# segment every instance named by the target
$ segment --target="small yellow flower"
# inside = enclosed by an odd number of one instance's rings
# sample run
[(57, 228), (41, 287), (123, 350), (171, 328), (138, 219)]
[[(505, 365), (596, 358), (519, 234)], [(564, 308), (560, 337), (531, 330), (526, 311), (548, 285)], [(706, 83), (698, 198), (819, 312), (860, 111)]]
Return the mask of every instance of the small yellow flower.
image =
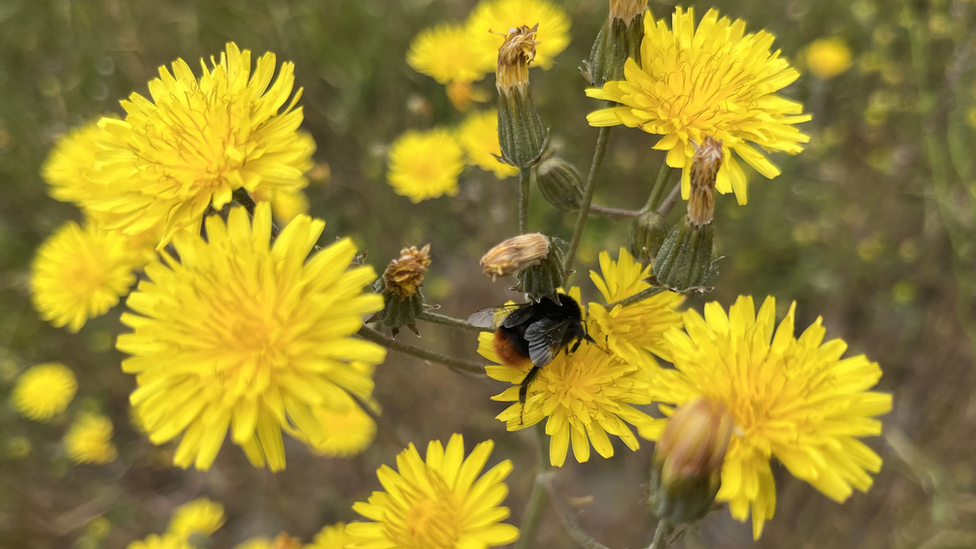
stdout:
[[(73, 203), (86, 211), (90, 215), (99, 213), (85, 207), (86, 201), (92, 199), (100, 187), (87, 176), (95, 166), (97, 154), (102, 150), (99, 142), (107, 142), (113, 139), (112, 134), (99, 127), (99, 120), (95, 119), (79, 127), (73, 129), (58, 139), (43, 166), (41, 172), (42, 176), (49, 186), (49, 194), (59, 201)], [(102, 118), (111, 118), (115, 115), (107, 115)]]
[(811, 74), (822, 80), (830, 80), (847, 71), (852, 64), (852, 53), (844, 41), (839, 38), (822, 38), (810, 43), (805, 52), (807, 64)]
[(399, 137), (391, 146), (389, 153), (389, 166), (388, 181), (397, 194), (407, 197), (414, 203), (445, 195), (454, 196), (458, 195), (458, 178), (464, 168), (463, 152), (457, 141), (450, 132), (442, 129), (436, 129), (429, 131), (409, 131)]
[(313, 413), (322, 426), (323, 435), (320, 439), (313, 441), (314, 450), (321, 455), (329, 457), (350, 457), (363, 452), (371, 445), (375, 438), (377, 426), (370, 416), (354, 401), (349, 397), (345, 410), (337, 410), (333, 407), (322, 407), (315, 409)]
[(316, 535), (312, 543), (305, 545), (304, 549), (345, 549), (346, 545), (352, 541), (350, 536), (345, 531), (346, 527), (345, 523), (340, 522), (333, 525), (329, 525), (322, 528)]
[(173, 513), (167, 533), (175, 535), (183, 539), (189, 539), (193, 534), (211, 535), (223, 525), (225, 521), (224, 506), (207, 498), (199, 498), (179, 506)]
[(511, 460), (502, 461), (479, 478), (495, 444), (490, 440), (477, 445), (466, 459), (462, 435), (454, 434), (445, 448), (438, 440), (428, 444), (425, 462), (413, 444), (397, 456), (397, 471), (385, 465), (378, 470), (378, 477), (385, 491), (373, 492), (368, 501), (355, 503), (353, 510), (374, 522), (353, 523), (346, 526), (349, 549), (380, 549), (405, 548), (428, 549), (479, 549), (512, 543), (518, 538), (518, 528), (500, 522), (509, 516), (508, 508), (498, 506), (509, 492), (503, 481), (512, 470)]
[[(670, 360), (670, 354), (664, 335), (671, 327), (681, 327), (681, 314), (675, 310), (685, 299), (680, 295), (670, 291), (666, 291), (628, 306), (618, 305), (608, 311), (602, 304), (589, 303), (590, 320), (599, 326), (600, 332), (606, 335), (610, 350), (629, 362), (638, 363), (647, 359), (642, 355), (641, 350), (650, 352), (666, 360)], [(607, 303), (623, 300), (649, 288), (650, 284), (644, 281), (651, 276), (651, 267), (638, 263), (628, 251), (621, 247), (617, 262), (612, 261), (607, 252), (600, 252), (599, 261), (603, 278), (592, 270), (589, 276)]]
[(88, 319), (102, 315), (117, 304), (122, 296), (126, 295), (136, 279), (133, 270), (141, 267), (146, 259), (145, 254), (134, 253), (131, 239), (117, 232), (104, 231), (90, 222), (83, 228), (74, 222), (67, 222), (39, 248), (33, 262), (30, 283), (33, 303), (40, 316), (57, 327), (67, 326), (69, 332), (78, 332)]
[(173, 460), (177, 466), (209, 469), (228, 433), (255, 466), (279, 470), (285, 467), (283, 431), (312, 446), (326, 434), (314, 415), (314, 410), (348, 396), (347, 391), (367, 400), (373, 390), (373, 380), (350, 363), (358, 361), (375, 364), (383, 361), (386, 351), (378, 345), (351, 337), (362, 325), (362, 316), (382, 309), (382, 296), (363, 293), (363, 288), (377, 277), (370, 267), (350, 267), (357, 250), (349, 239), (340, 240), (310, 255), (325, 225), (302, 214), (286, 226), (270, 246), (271, 216), (269, 203), (258, 203), (252, 225), (244, 208), (232, 208), (226, 226), (218, 215), (207, 218), (207, 241), (194, 234), (179, 233), (174, 241), (179, 261), (164, 253), (165, 263), (155, 262), (146, 268), (147, 279), (126, 301), (133, 313), (124, 314), (121, 321), (134, 331), (118, 337), (117, 349), (132, 355), (121, 364), (124, 372), (136, 374), (137, 387), (130, 399), (153, 444), (162, 444), (183, 434)]
[[(654, 401), (678, 406), (702, 397), (726, 405), (735, 425), (722, 470), (722, 485), (716, 499), (728, 502), (733, 517), (744, 522), (751, 512), (754, 538), (759, 538), (765, 521), (773, 517), (776, 495), (770, 460), (775, 457), (797, 478), (807, 481), (830, 498), (843, 503), (855, 488), (864, 492), (873, 484), (869, 472), (879, 472), (882, 460), (857, 438), (881, 434), (881, 422), (873, 418), (891, 411), (892, 395), (866, 391), (881, 378), (881, 368), (862, 355), (841, 359), (848, 346), (840, 339), (824, 342), (825, 331), (819, 318), (798, 338), (794, 336), (795, 302), (776, 329), (774, 298), (768, 297), (757, 314), (751, 297), (743, 296), (727, 312), (716, 302), (706, 304), (703, 317), (693, 310), (683, 313), (684, 331), (674, 328), (665, 335), (671, 348), (675, 369), (661, 370), (652, 378), (649, 393)], [(643, 437), (657, 440), (668, 420), (663, 418), (640, 430)], [(669, 416), (674, 408), (662, 405), (662, 411)]]
[[(575, 459), (581, 463), (589, 460), (591, 443), (599, 455), (607, 459), (615, 454), (609, 435), (616, 435), (629, 448), (636, 451), (640, 444), (627, 423), (639, 427), (651, 421), (650, 416), (632, 406), (651, 403), (647, 388), (654, 367), (649, 355), (642, 363), (627, 363), (620, 356), (609, 354), (598, 345), (583, 341), (576, 352), (568, 355), (562, 352), (544, 367), (529, 387), (524, 411), (518, 401), (519, 387), (532, 365), (517, 367), (502, 365), (485, 367), (490, 378), (513, 384), (491, 400), (514, 403), (495, 418), (506, 423), (508, 431), (524, 429), (548, 418), (545, 430), (550, 437), (550, 463), (559, 468), (565, 463), (571, 441)], [(479, 337), (479, 354), (497, 364), (502, 364), (492, 345), (493, 333), (482, 333)], [(590, 335), (598, 342), (605, 338), (593, 330), (595, 326), (590, 324)], [(579, 288), (573, 288), (568, 294), (579, 302)]]
[(251, 53), (229, 42), (218, 60), (211, 58), (212, 69), (202, 63), (202, 75), (197, 79), (189, 65), (180, 58), (172, 64), (172, 73), (163, 66), (159, 77), (149, 82), (150, 100), (134, 92), (121, 104), (127, 113), (125, 120), (101, 119), (101, 127), (114, 136), (112, 142), (104, 142), (94, 170), (88, 175), (100, 189), (84, 203), (87, 208), (118, 215), (119, 219), (105, 226), (133, 235), (156, 230), (162, 231), (161, 245), (170, 241), (177, 230), (186, 227), (199, 229), (204, 211), (211, 203), (218, 210), (230, 201), (234, 190), (243, 188), (250, 192), (262, 187), (296, 190), (308, 185), (303, 173), (311, 168), (310, 156), (314, 149), (308, 136), (297, 131), (303, 119), (303, 109), (294, 107), (301, 95), (301, 88), (293, 96), (294, 64), (283, 63), (273, 83), (277, 59), (270, 52), (260, 57), (252, 74)]
[(153, 534), (142, 540), (132, 541), (127, 547), (127, 549), (194, 549), (186, 540), (170, 534), (160, 536)]
[(64, 446), (67, 456), (75, 463), (107, 464), (117, 459), (117, 448), (111, 441), (114, 427), (108, 417), (92, 414), (84, 414), (77, 419), (69, 429), (64, 438)]
[(460, 25), (442, 24), (435, 27), (426, 29), (416, 36), (411, 43), (407, 56), (408, 65), (418, 72), (434, 78), (439, 84), (470, 83), (482, 79), (488, 71), (480, 61), (480, 57), (469, 31)]
[(497, 179), (505, 179), (518, 174), (518, 169), (513, 166), (500, 162), (496, 157), (501, 155), (497, 129), (498, 119), (498, 114), (496, 110), (469, 114), (458, 130), (458, 140), (467, 157), (467, 163), (493, 173)]
[(554, 60), (570, 43), (570, 20), (566, 12), (560, 7), (545, 0), (482, 0), (471, 13), (466, 24), (469, 38), (477, 49), (479, 57), (479, 66), (486, 72), (494, 72), (499, 49), (510, 29), (525, 26), (531, 27), (538, 25), (538, 32), (535, 38), (539, 42), (534, 63), (547, 70), (553, 66)]
[(716, 189), (721, 193), (734, 192), (740, 205), (747, 202), (746, 176), (732, 152), (768, 179), (781, 173), (753, 144), (768, 152), (799, 153), (809, 138), (794, 126), (811, 118), (802, 113), (802, 104), (774, 95), (800, 76), (778, 52), (770, 52), (774, 37), (765, 31), (745, 35), (745, 21), (720, 18), (715, 10), (709, 10), (695, 29), (694, 10), (677, 8), (673, 15), (671, 30), (663, 20), (655, 22), (649, 13), (644, 17), (645, 32), (641, 47), (643, 63), (640, 67), (630, 58), (625, 65), (625, 80), (607, 82), (602, 89), (592, 88), (586, 91), (588, 96), (613, 102), (619, 105), (591, 113), (587, 118), (592, 127), (624, 125), (663, 136), (652, 148), (669, 151), (666, 160), (669, 166), (682, 169), (682, 195), (686, 200), (691, 192), (690, 173), (696, 148), (709, 136), (722, 144), (723, 162), (716, 178)]
[(62, 364), (58, 363), (46, 363), (31, 367), (20, 375), (13, 390), (11, 399), (14, 407), (22, 416), (34, 420), (45, 420), (49, 419), (65, 410), (74, 397), (77, 389), (77, 382), (75, 376), (71, 370)]

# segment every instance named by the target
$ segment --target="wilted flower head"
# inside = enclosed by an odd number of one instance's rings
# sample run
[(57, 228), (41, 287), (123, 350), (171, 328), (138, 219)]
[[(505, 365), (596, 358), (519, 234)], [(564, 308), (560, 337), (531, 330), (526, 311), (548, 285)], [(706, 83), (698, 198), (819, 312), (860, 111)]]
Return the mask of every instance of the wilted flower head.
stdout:
[(524, 25), (519, 27), (510, 29), (507, 33), (503, 42), (498, 51), (498, 57), (496, 75), (496, 86), (501, 90), (507, 90), (518, 87), (523, 88), (527, 87), (529, 82), (528, 71), (529, 66), (536, 58), (536, 37), (538, 26), (531, 27)]
[(560, 7), (545, 0), (486, 0), (479, 3), (471, 13), (467, 23), (468, 35), (477, 49), (482, 67), (489, 73), (494, 69), (499, 50), (507, 33), (524, 26), (529, 27), (538, 26), (538, 33), (535, 39), (539, 45), (535, 57), (535, 63), (545, 69), (551, 68), (555, 57), (563, 51), (569, 43), (570, 20), (566, 12)]
[(183, 434), (173, 462), (182, 467), (210, 468), (229, 430), (233, 442), (242, 447), (252, 464), (278, 470), (285, 466), (282, 430), (312, 446), (324, 436), (323, 427), (313, 416), (314, 409), (347, 397), (347, 391), (366, 399), (372, 393), (373, 380), (350, 363), (357, 361), (375, 364), (384, 359), (386, 350), (375, 344), (350, 337), (362, 326), (362, 316), (380, 310), (382, 297), (363, 293), (363, 287), (377, 278), (370, 267), (349, 267), (357, 251), (348, 238), (329, 245), (310, 256), (325, 223), (299, 215), (280, 232), (272, 247), (270, 205), (259, 203), (252, 224), (244, 208), (232, 208), (226, 226), (217, 215), (206, 219), (207, 242), (197, 235), (179, 234), (174, 241), (180, 261), (168, 257), (145, 268), (147, 277), (126, 303), (135, 312), (123, 314), (122, 322), (134, 330), (119, 337), (117, 347), (132, 356), (122, 363), (123, 370), (136, 375), (137, 388), (130, 399), (152, 442), (159, 445)]
[(644, 13), (647, 8), (647, 0), (609, 0), (609, 15), (610, 19), (618, 19), (626, 23), (631, 21), (636, 17)]
[(149, 82), (150, 100), (135, 92), (121, 103), (127, 114), (124, 120), (102, 118), (100, 126), (114, 137), (106, 141), (90, 176), (99, 188), (84, 204), (91, 209), (116, 215), (117, 219), (105, 227), (133, 234), (162, 229), (163, 245), (182, 227), (199, 227), (205, 210), (210, 204), (217, 210), (229, 202), (235, 189), (251, 191), (263, 186), (299, 189), (307, 184), (303, 172), (311, 167), (309, 158), (314, 148), (297, 131), (303, 119), (302, 109), (295, 107), (302, 90), (291, 96), (294, 83), (294, 64), (284, 63), (272, 84), (276, 66), (275, 54), (262, 55), (252, 75), (251, 52), (229, 42), (219, 59), (211, 58), (211, 69), (201, 61), (202, 75), (197, 79), (188, 64), (180, 58), (172, 64), (172, 72), (161, 66), (158, 78)]
[(508, 508), (499, 506), (509, 491), (503, 481), (512, 470), (511, 461), (504, 460), (479, 477), (493, 449), (493, 441), (480, 442), (466, 458), (462, 435), (454, 434), (445, 448), (439, 441), (429, 442), (424, 460), (412, 444), (397, 456), (397, 471), (385, 465), (376, 472), (384, 490), (373, 492), (368, 501), (355, 503), (353, 510), (373, 522), (357, 522), (346, 525), (349, 549), (403, 548), (408, 549), (454, 549), (483, 548), (509, 544), (518, 538), (518, 529), (501, 521), (509, 516)]
[(712, 221), (714, 210), (714, 194), (717, 175), (721, 167), (723, 158), (722, 144), (707, 136), (701, 145), (695, 145), (695, 153), (691, 160), (690, 191), (688, 206), (688, 219), (697, 226), (701, 226)]
[(454, 196), (458, 195), (458, 179), (465, 166), (463, 152), (455, 137), (448, 131), (441, 128), (428, 131), (409, 131), (400, 136), (391, 146), (388, 157), (388, 181), (397, 194), (407, 197), (414, 203), (445, 195)]
[[(882, 460), (857, 438), (881, 434), (881, 423), (873, 417), (887, 413), (891, 407), (891, 395), (867, 391), (882, 377), (880, 367), (862, 355), (841, 359), (848, 346), (840, 339), (823, 342), (825, 331), (819, 319), (798, 338), (794, 336), (795, 303), (777, 328), (775, 324), (775, 299), (768, 297), (757, 314), (751, 297), (740, 297), (727, 314), (718, 303), (706, 303), (704, 317), (693, 311), (684, 312), (684, 332), (676, 328), (666, 333), (675, 369), (659, 371), (650, 381), (650, 396), (657, 402), (682, 405), (702, 397), (726, 405), (735, 425), (722, 470), (722, 485), (716, 499), (728, 502), (733, 517), (744, 522), (751, 512), (754, 537), (759, 538), (765, 521), (773, 517), (775, 505), (775, 485), (769, 459), (776, 457), (794, 476), (808, 482), (833, 500), (843, 503), (855, 488), (864, 492), (873, 484), (869, 472), (878, 472)], [(640, 431), (643, 437), (659, 440), (667, 420), (658, 420)], [(672, 407), (661, 407), (665, 414), (671, 414)]]
[(688, 198), (694, 145), (709, 137), (721, 142), (724, 160), (716, 178), (716, 189), (722, 193), (734, 192), (739, 203), (746, 204), (746, 176), (732, 152), (767, 178), (775, 178), (780, 172), (753, 144), (769, 152), (799, 153), (808, 139), (794, 125), (809, 120), (811, 116), (801, 114), (802, 104), (773, 95), (797, 79), (799, 75), (777, 51), (769, 52), (774, 37), (765, 31), (746, 35), (744, 21), (718, 17), (718, 12), (710, 9), (695, 29), (694, 10), (677, 8), (673, 16), (670, 30), (664, 21), (655, 22), (651, 16), (644, 17), (645, 30), (642, 46), (642, 66), (629, 59), (625, 65), (625, 80), (607, 82), (602, 89), (588, 89), (586, 95), (620, 104), (589, 114), (588, 120), (592, 126), (612, 126), (621, 124), (663, 136), (653, 148), (668, 151), (667, 165), (682, 170), (682, 197)]
[(31, 367), (25, 371), (18, 377), (11, 396), (12, 405), (22, 416), (34, 420), (46, 420), (64, 411), (75, 395), (77, 388), (77, 381), (72, 371), (61, 363), (46, 363)]
[(491, 249), (481, 258), (480, 264), (484, 272), (493, 278), (503, 276), (514, 275), (531, 266), (540, 264), (545, 257), (549, 254), (550, 242), (548, 238), (540, 233), (532, 233), (509, 238)]
[(111, 420), (105, 416), (93, 414), (82, 414), (71, 426), (65, 436), (63, 444), (66, 453), (70, 460), (76, 463), (84, 463), (103, 464), (113, 462), (117, 457), (117, 447), (111, 442), (113, 427)]
[(383, 277), (385, 288), (393, 294), (402, 300), (414, 296), (423, 284), (425, 274), (431, 262), (429, 255), (430, 245), (428, 244), (419, 250), (414, 246), (402, 249), (400, 257), (391, 261), (384, 272)]

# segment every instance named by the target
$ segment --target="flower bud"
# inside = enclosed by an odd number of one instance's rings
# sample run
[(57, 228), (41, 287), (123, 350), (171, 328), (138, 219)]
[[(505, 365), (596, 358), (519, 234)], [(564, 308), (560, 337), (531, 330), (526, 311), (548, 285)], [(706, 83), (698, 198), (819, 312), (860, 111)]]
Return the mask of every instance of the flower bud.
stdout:
[(572, 211), (578, 209), (582, 201), (582, 194), (583, 182), (579, 173), (573, 165), (560, 158), (553, 156), (541, 162), (537, 168), (537, 184), (544, 198), (555, 207), (564, 211)]
[(632, 225), (630, 247), (632, 255), (642, 263), (653, 265), (656, 256), (668, 232), (669, 227), (664, 217), (655, 211), (648, 211), (641, 214)]
[(402, 248), (400, 257), (391, 261), (382, 277), (382, 293), (384, 300), (384, 308), (371, 321), (378, 320), (390, 328), (395, 338), (401, 327), (406, 326), (419, 335), (416, 325), (416, 317), (424, 311), (424, 297), (419, 288), (423, 285), (424, 276), (431, 262), (429, 256), (430, 244), (418, 251), (416, 247)]
[(641, 54), (640, 49), (644, 34), (644, 15), (646, 10), (647, 0), (610, 0), (610, 11), (608, 19), (601, 29), (592, 47), (589, 61), (585, 63), (586, 67), (584, 74), (593, 86), (601, 87), (608, 81), (624, 79), (624, 64), (628, 58), (633, 58), (637, 64), (641, 65)]
[(550, 242), (545, 236), (539, 233), (532, 233), (509, 238), (491, 249), (482, 257), (480, 264), (485, 273), (489, 275), (494, 279), (501, 276), (514, 275), (530, 266), (537, 265), (549, 254)]
[(702, 145), (698, 146), (692, 160), (690, 179), (690, 192), (688, 206), (688, 218), (696, 226), (700, 227), (712, 221), (714, 213), (714, 200), (716, 178), (723, 159), (722, 143), (709, 136), (704, 139)]
[(552, 297), (556, 295), (558, 288), (562, 286), (564, 273), (563, 268), (564, 255), (561, 247), (555, 239), (547, 237), (549, 242), (548, 254), (538, 263), (522, 270), (516, 275), (518, 281), (515, 290), (525, 293), (529, 298), (538, 301), (545, 297)]
[(710, 510), (721, 483), (721, 470), (733, 430), (733, 419), (723, 403), (706, 399), (699, 399), (680, 406), (671, 417), (655, 447), (653, 458), (650, 505), (660, 519), (678, 523), (690, 522), (700, 519)]
[(669, 232), (654, 259), (654, 273), (658, 284), (680, 293), (703, 288), (713, 274), (713, 243), (714, 229), (711, 223), (696, 227), (685, 215)]
[(496, 78), (496, 88), (498, 92), (498, 130), (502, 161), (520, 169), (527, 168), (539, 162), (548, 145), (548, 130), (544, 127), (532, 100), (528, 78), (529, 74), (528, 65), (534, 60), (536, 43), (535, 38), (538, 25), (532, 27), (524, 26), (510, 29), (499, 51)]

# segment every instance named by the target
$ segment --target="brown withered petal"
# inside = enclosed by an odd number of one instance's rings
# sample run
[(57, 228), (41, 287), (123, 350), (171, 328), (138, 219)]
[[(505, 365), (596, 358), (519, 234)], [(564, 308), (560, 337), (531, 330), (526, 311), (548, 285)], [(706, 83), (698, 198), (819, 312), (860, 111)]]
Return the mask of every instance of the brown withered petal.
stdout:
[(688, 206), (688, 216), (690, 221), (697, 226), (703, 226), (712, 220), (714, 213), (714, 199), (716, 178), (723, 160), (722, 143), (710, 137), (706, 137), (693, 155), (690, 177), (691, 188)]
[(528, 65), (534, 60), (536, 53), (535, 48), (538, 43), (535, 39), (538, 26), (529, 27), (524, 25), (517, 28), (510, 29), (503, 44), (499, 49), (496, 77), (496, 86), (500, 89), (510, 89), (518, 85), (526, 86), (528, 82)]
[(402, 249), (400, 257), (391, 261), (384, 273), (383, 278), (386, 289), (402, 300), (412, 297), (423, 284), (425, 274), (431, 262), (429, 255), (430, 245), (428, 244), (418, 251), (415, 246)]
[(550, 244), (548, 239), (540, 233), (531, 233), (510, 238), (495, 246), (482, 257), (480, 264), (486, 274), (496, 277), (516, 274), (530, 266), (537, 265), (548, 255)]
[(625, 22), (629, 22), (642, 13), (647, 9), (647, 0), (610, 0), (610, 19), (619, 19)]

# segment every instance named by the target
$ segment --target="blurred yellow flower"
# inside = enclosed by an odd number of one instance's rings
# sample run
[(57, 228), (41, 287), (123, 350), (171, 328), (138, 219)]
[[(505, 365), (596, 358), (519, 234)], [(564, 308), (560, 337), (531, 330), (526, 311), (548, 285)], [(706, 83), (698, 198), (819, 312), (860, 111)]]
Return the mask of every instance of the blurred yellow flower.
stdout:
[(769, 53), (774, 37), (765, 31), (745, 35), (745, 21), (720, 18), (715, 10), (709, 10), (695, 30), (694, 10), (677, 8), (672, 18), (672, 30), (665, 23), (646, 16), (642, 48), (643, 68), (630, 59), (625, 66), (625, 80), (607, 82), (602, 89), (592, 88), (586, 91), (588, 96), (613, 102), (620, 105), (592, 112), (587, 118), (591, 126), (613, 126), (621, 124), (663, 136), (652, 148), (667, 151), (667, 165), (682, 169), (682, 197), (688, 199), (690, 191), (690, 171), (696, 148), (709, 136), (722, 144), (723, 160), (716, 181), (716, 189), (722, 193), (734, 192), (740, 205), (747, 202), (746, 176), (732, 152), (768, 179), (781, 173), (753, 144), (768, 152), (799, 153), (809, 138), (794, 126), (811, 119), (802, 113), (802, 104), (773, 94), (796, 80), (799, 74), (777, 51)]
[(460, 434), (453, 434), (446, 448), (438, 441), (428, 443), (425, 463), (413, 443), (397, 456), (397, 472), (385, 465), (376, 472), (385, 491), (373, 492), (368, 501), (354, 503), (353, 510), (374, 522), (353, 523), (346, 526), (349, 549), (411, 548), (423, 549), (479, 549), (512, 543), (518, 538), (518, 528), (500, 522), (509, 516), (509, 508), (497, 506), (507, 497), (508, 490), (503, 481), (513, 469), (511, 461), (504, 460), (479, 477), (495, 445), (491, 440), (479, 443), (465, 459), (463, 439)]
[(153, 444), (161, 444), (184, 434), (173, 460), (180, 467), (210, 468), (228, 432), (257, 468), (267, 464), (274, 472), (285, 467), (282, 430), (312, 446), (326, 434), (312, 411), (347, 396), (346, 391), (367, 399), (373, 390), (373, 380), (349, 363), (355, 361), (377, 364), (385, 358), (385, 350), (377, 344), (350, 337), (362, 326), (362, 316), (382, 309), (383, 299), (377, 294), (364, 294), (362, 288), (377, 278), (371, 267), (349, 267), (356, 254), (355, 244), (345, 238), (309, 256), (324, 228), (324, 222), (301, 215), (288, 224), (270, 246), (271, 216), (269, 203), (258, 203), (252, 225), (244, 208), (232, 208), (226, 226), (217, 215), (206, 219), (207, 242), (195, 234), (179, 233), (174, 241), (179, 261), (164, 253), (165, 263), (157, 262), (146, 267), (146, 277), (126, 303), (133, 312), (122, 315), (122, 322), (134, 330), (118, 337), (117, 349), (132, 355), (121, 364), (125, 372), (137, 374), (137, 387), (130, 399)]
[(90, 177), (100, 188), (85, 204), (89, 209), (116, 214), (119, 218), (105, 226), (133, 235), (160, 229), (163, 245), (182, 227), (199, 228), (204, 211), (211, 204), (218, 210), (230, 201), (234, 190), (243, 188), (250, 192), (260, 187), (299, 189), (308, 184), (302, 172), (310, 169), (310, 138), (297, 131), (303, 119), (303, 110), (295, 107), (302, 89), (293, 94), (294, 64), (283, 63), (273, 84), (277, 58), (271, 52), (261, 56), (252, 75), (251, 53), (230, 42), (209, 70), (202, 60), (202, 76), (196, 79), (189, 65), (180, 58), (172, 64), (172, 73), (163, 66), (159, 77), (148, 83), (152, 101), (134, 92), (121, 104), (127, 113), (125, 121), (103, 118), (100, 126), (114, 136), (114, 141), (105, 143)]
[[(57, 139), (41, 170), (42, 177), (49, 185), (49, 194), (59, 201), (72, 203), (92, 214), (93, 210), (85, 208), (86, 201), (92, 198), (99, 186), (88, 178), (88, 174), (93, 168), (96, 162), (96, 157), (101, 148), (99, 142), (111, 141), (113, 136), (98, 125), (100, 120), (96, 119), (74, 129)], [(106, 115), (110, 118), (114, 115)]]
[(482, 79), (488, 71), (481, 61), (469, 31), (460, 25), (450, 24), (441, 24), (435, 27), (426, 29), (416, 36), (411, 43), (407, 56), (407, 64), (419, 73), (432, 77), (440, 84), (469, 83)]
[(414, 204), (444, 195), (455, 196), (458, 192), (458, 178), (464, 168), (463, 152), (455, 137), (448, 131), (441, 128), (428, 131), (409, 131), (400, 136), (391, 146), (388, 157), (389, 165), (388, 181), (397, 194), (408, 197)]
[(40, 316), (57, 327), (66, 326), (71, 333), (81, 329), (89, 318), (100, 316), (116, 305), (136, 281), (133, 271), (144, 264), (147, 256), (133, 252), (131, 239), (117, 232), (103, 231), (89, 221), (84, 229), (72, 220), (63, 225), (39, 247), (32, 264), (30, 283), (32, 301)]
[[(645, 359), (642, 349), (670, 361), (670, 354), (664, 335), (671, 327), (681, 327), (681, 314), (675, 310), (685, 300), (682, 296), (669, 290), (627, 306), (617, 305), (608, 311), (602, 304), (589, 303), (590, 318), (607, 338), (607, 343), (611, 351), (630, 363), (639, 363)], [(617, 262), (613, 262), (607, 252), (600, 252), (599, 261), (603, 277), (591, 270), (590, 277), (607, 304), (625, 299), (650, 288), (650, 284), (644, 281), (651, 276), (651, 267), (638, 263), (626, 249), (620, 248)]]
[[(576, 352), (568, 355), (562, 352), (541, 370), (538, 376), (529, 386), (524, 411), (518, 401), (519, 387), (532, 365), (528, 363), (522, 367), (492, 365), (485, 367), (488, 377), (513, 385), (491, 400), (514, 403), (495, 418), (507, 423), (508, 431), (524, 429), (548, 418), (544, 431), (550, 436), (550, 463), (558, 468), (564, 464), (571, 441), (575, 459), (581, 463), (589, 460), (591, 443), (599, 455), (607, 459), (615, 454), (609, 435), (616, 435), (630, 450), (637, 450), (639, 443), (628, 424), (640, 426), (651, 421), (651, 417), (631, 405), (651, 404), (648, 394), (649, 379), (656, 368), (648, 355), (641, 363), (627, 363), (620, 356), (609, 354), (598, 345), (583, 341)], [(479, 337), (479, 354), (497, 364), (502, 364), (493, 347), (493, 333), (482, 332)], [(594, 331), (590, 323), (590, 335), (597, 341), (603, 341), (604, 336)], [(579, 288), (573, 288), (568, 294), (579, 302)]]
[(501, 162), (495, 157), (501, 155), (497, 129), (498, 115), (496, 109), (468, 115), (458, 130), (458, 140), (467, 157), (467, 163), (493, 173), (497, 179), (504, 179), (518, 174), (518, 168)]
[(223, 525), (225, 521), (224, 506), (207, 498), (199, 498), (179, 506), (174, 512), (169, 525), (167, 533), (186, 539), (195, 534), (201, 534), (207, 536), (211, 535)]
[(162, 536), (153, 534), (142, 540), (132, 541), (127, 547), (127, 549), (194, 549), (187, 541), (176, 536), (169, 534)]
[(73, 463), (81, 463), (105, 464), (114, 461), (117, 457), (117, 448), (111, 441), (113, 433), (113, 426), (111, 420), (105, 416), (93, 414), (83, 414), (72, 424), (65, 436), (63, 443), (66, 454)]
[(316, 535), (312, 543), (304, 545), (304, 549), (345, 549), (346, 545), (352, 541), (350, 536), (345, 532), (346, 524), (340, 522), (333, 525), (329, 525), (322, 528)]
[[(865, 391), (875, 385), (882, 375), (879, 366), (862, 355), (840, 360), (848, 346), (840, 339), (823, 342), (825, 331), (819, 318), (798, 339), (794, 335), (795, 302), (777, 329), (775, 325), (775, 298), (768, 297), (757, 314), (751, 297), (742, 296), (727, 312), (716, 302), (706, 304), (704, 317), (693, 311), (684, 312), (684, 331), (673, 329), (665, 335), (671, 347), (675, 369), (661, 370), (652, 378), (650, 394), (654, 401), (678, 406), (701, 397), (725, 404), (736, 423), (722, 471), (722, 485), (716, 499), (728, 501), (733, 517), (745, 522), (751, 511), (754, 537), (759, 538), (765, 521), (773, 517), (776, 495), (770, 459), (776, 457), (795, 477), (807, 481), (830, 498), (843, 503), (855, 488), (865, 492), (873, 482), (868, 472), (878, 472), (882, 459), (856, 438), (881, 434), (881, 422), (872, 418), (891, 411), (891, 395)], [(643, 437), (657, 440), (668, 420), (660, 419), (640, 431)], [(674, 408), (662, 406), (662, 411), (668, 416)]]
[(852, 53), (844, 41), (839, 38), (821, 38), (808, 45), (805, 54), (808, 67), (811, 74), (822, 80), (830, 80), (847, 71), (852, 64)]
[(570, 19), (566, 12), (560, 7), (545, 0), (482, 0), (470, 14), (466, 24), (468, 36), (478, 53), (480, 66), (484, 72), (491, 73), (495, 71), (499, 49), (504, 41), (505, 35), (510, 29), (525, 26), (532, 27), (538, 24), (538, 31), (535, 37), (537, 43), (534, 64), (548, 70), (553, 66), (554, 60), (570, 43)]
[(267, 538), (252, 538), (236, 545), (235, 545), (233, 549), (278, 549), (273, 546), (273, 541)]
[(366, 450), (375, 439), (377, 426), (368, 414), (356, 403), (350, 399), (346, 410), (337, 410), (331, 407), (321, 407), (314, 410), (315, 417), (322, 425), (323, 437), (313, 442), (315, 452), (328, 457), (348, 457), (356, 455)]
[(34, 420), (45, 420), (49, 419), (65, 410), (74, 397), (77, 389), (77, 381), (72, 371), (61, 363), (46, 363), (30, 367), (19, 376), (12, 392), (11, 400), (14, 408), (24, 417)]

